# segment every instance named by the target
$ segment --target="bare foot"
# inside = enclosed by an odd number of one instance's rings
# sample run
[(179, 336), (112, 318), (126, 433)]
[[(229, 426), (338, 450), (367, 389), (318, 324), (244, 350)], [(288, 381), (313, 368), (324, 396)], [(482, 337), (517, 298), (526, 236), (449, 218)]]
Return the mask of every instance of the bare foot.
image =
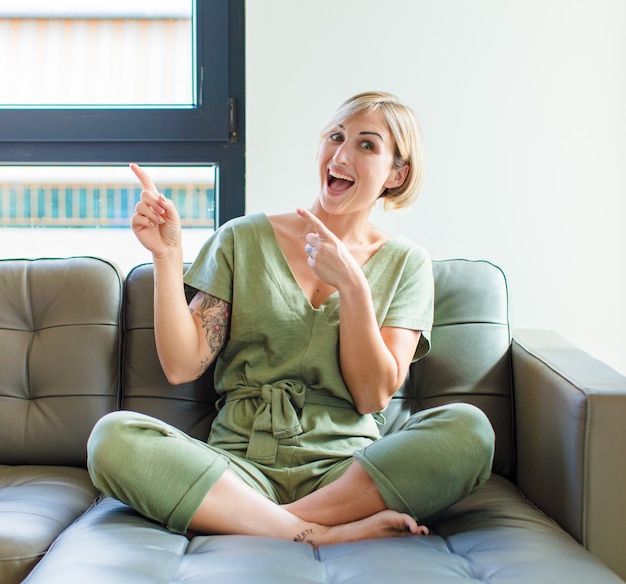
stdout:
[(392, 537), (400, 537), (410, 535), (428, 535), (429, 531), (427, 527), (419, 524), (409, 515), (390, 510), (384, 510), (366, 518), (349, 523), (329, 527), (314, 525), (294, 537), (294, 541), (311, 544), (315, 547), (326, 544), (355, 541), (369, 539)]

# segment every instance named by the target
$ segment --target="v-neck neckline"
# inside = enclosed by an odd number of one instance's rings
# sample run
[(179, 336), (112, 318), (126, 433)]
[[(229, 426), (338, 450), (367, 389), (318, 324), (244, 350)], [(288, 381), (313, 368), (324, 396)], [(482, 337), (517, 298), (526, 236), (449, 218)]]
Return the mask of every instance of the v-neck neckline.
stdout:
[[(328, 301), (333, 297), (339, 293), (337, 289), (330, 293), (316, 308), (312, 303), (301, 284), (296, 277), (283, 249), (280, 244), (273, 225), (266, 212), (261, 214), (265, 219), (266, 224), (271, 234), (273, 244), (278, 251), (282, 262), (290, 275), (293, 284), (298, 288), (299, 292), (306, 301), (312, 310), (317, 311), (321, 310)], [(378, 254), (394, 236), (389, 236), (367, 260), (361, 267), (367, 278), (367, 273), (366, 268)]]

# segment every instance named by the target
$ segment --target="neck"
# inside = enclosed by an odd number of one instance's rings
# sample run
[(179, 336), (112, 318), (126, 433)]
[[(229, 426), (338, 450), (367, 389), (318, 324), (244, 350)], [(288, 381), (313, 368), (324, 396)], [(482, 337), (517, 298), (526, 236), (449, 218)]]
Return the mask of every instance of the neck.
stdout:
[(375, 228), (370, 221), (370, 209), (344, 215), (338, 215), (327, 213), (316, 200), (310, 208), (310, 211), (320, 219), (326, 226), (336, 236), (346, 245), (361, 244), (369, 241)]

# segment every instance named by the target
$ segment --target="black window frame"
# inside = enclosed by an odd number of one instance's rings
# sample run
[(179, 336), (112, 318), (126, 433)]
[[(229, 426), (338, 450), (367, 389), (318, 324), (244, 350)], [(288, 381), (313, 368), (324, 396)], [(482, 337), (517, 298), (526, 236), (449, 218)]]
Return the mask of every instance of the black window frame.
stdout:
[(196, 77), (196, 106), (109, 108), (103, 109), (88, 107), (4, 108), (0, 109), (0, 165), (98, 165), (136, 163), (148, 165), (216, 165), (216, 220), (218, 225), (245, 213), (245, 39), (244, 0), (195, 0)]

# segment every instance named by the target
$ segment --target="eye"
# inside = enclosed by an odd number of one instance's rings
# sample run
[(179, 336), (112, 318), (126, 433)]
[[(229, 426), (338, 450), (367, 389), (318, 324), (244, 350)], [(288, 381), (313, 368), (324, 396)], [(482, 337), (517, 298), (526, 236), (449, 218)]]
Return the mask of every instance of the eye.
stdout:
[(367, 140), (364, 140), (360, 145), (362, 149), (367, 150), (372, 150), (374, 149), (374, 145), (371, 141)]
[(343, 134), (340, 132), (333, 132), (329, 134), (329, 139), (334, 142), (339, 142), (343, 141)]

